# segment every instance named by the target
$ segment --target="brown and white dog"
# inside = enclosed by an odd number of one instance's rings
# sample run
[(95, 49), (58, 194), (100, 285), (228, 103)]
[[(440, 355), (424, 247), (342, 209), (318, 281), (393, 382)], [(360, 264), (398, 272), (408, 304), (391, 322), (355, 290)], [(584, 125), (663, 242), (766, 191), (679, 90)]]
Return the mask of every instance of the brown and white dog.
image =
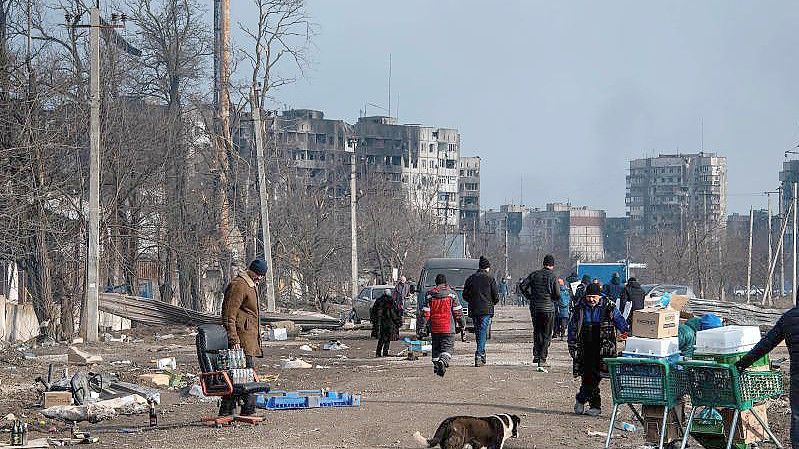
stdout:
[(431, 448), (438, 446), (443, 449), (502, 449), (506, 440), (510, 438), (517, 438), (520, 419), (517, 415), (503, 414), (498, 414), (487, 417), (455, 416), (445, 419), (439, 426), (432, 439), (425, 439), (418, 431), (412, 436), (422, 447)]

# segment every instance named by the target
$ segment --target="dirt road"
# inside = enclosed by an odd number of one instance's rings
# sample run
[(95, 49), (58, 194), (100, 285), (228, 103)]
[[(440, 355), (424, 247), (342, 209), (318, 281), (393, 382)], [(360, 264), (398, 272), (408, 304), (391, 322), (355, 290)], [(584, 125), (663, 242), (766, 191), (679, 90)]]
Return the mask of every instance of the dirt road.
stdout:
[[(579, 384), (571, 375), (571, 362), (564, 342), (555, 340), (551, 353), (552, 368), (549, 373), (536, 373), (531, 364), (531, 330), (527, 308), (499, 307), (493, 327), (493, 338), (487, 347), (488, 366), (473, 368), (474, 342), (456, 344), (456, 356), (445, 378), (434, 376), (429, 359), (410, 361), (398, 358), (373, 359), (375, 342), (369, 338), (366, 330), (326, 333), (304, 340), (267, 343), (266, 358), (259, 360), (258, 373), (280, 375), (275, 389), (311, 389), (326, 388), (363, 394), (363, 405), (359, 408), (319, 409), (274, 412), (260, 411), (266, 422), (257, 426), (241, 425), (220, 430), (198, 423), (200, 417), (215, 414), (216, 403), (199, 402), (195, 397), (183, 398), (176, 392), (164, 391), (159, 425), (156, 429), (147, 428), (147, 416), (120, 417), (116, 420), (83, 427), (100, 437), (99, 447), (132, 448), (313, 448), (418, 448), (411, 436), (417, 429), (424, 435), (432, 435), (440, 421), (452, 415), (488, 415), (496, 413), (514, 413), (522, 418), (519, 438), (508, 442), (506, 448), (602, 447), (605, 439), (588, 432), (606, 432), (612, 405), (607, 381), (602, 382), (603, 415), (599, 417), (575, 416), (572, 412), (574, 397)], [(113, 343), (90, 349), (102, 354), (107, 362), (125, 359), (135, 361), (132, 368), (149, 366), (149, 358), (176, 356), (182, 370), (193, 373), (198, 371), (192, 336), (156, 343), (151, 336), (142, 344)], [(33, 374), (44, 367), (32, 361), (15, 368), (3, 361), (0, 388), (0, 417), (9, 412), (35, 414), (36, 397), (30, 386)], [(337, 338), (352, 348), (342, 351), (301, 352), (299, 346), (308, 343), (322, 343), (329, 338)], [(639, 424), (637, 432), (615, 431), (616, 439), (613, 448), (638, 448), (644, 443)], [(279, 369), (280, 360), (290, 355), (300, 356), (317, 367), (310, 369)], [(778, 436), (787, 441), (787, 416), (772, 409), (769, 417)], [(149, 352), (166, 344), (181, 345), (168, 351)], [(626, 409), (619, 420), (635, 423)], [(402, 349), (401, 343), (394, 343), (392, 349), (395, 353)], [(106, 362), (103, 369), (120, 371)], [(124, 375), (134, 377), (135, 370)]]

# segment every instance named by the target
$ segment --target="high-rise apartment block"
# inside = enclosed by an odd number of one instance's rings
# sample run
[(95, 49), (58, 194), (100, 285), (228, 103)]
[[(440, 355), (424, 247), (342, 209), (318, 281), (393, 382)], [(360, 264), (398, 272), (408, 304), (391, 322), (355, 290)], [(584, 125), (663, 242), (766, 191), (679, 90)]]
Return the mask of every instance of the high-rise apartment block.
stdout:
[[(268, 145), (278, 145), (269, 154), (280, 154), (293, 163), (297, 176), (308, 185), (322, 185), (346, 192), (349, 188), (347, 181), (349, 175), (351, 155), (346, 152), (348, 138), (357, 140), (356, 154), (357, 172), (362, 188), (406, 197), (413, 204), (433, 210), (439, 218), (439, 222), (451, 230), (457, 230), (461, 222), (463, 204), (466, 220), (474, 222), (474, 216), (479, 214), (479, 158), (470, 158), (462, 163), (460, 155), (460, 135), (457, 129), (429, 127), (416, 124), (398, 124), (396, 118), (380, 116), (361, 117), (354, 126), (342, 120), (326, 119), (322, 111), (298, 109), (285, 111), (279, 115), (264, 118), (264, 125), (267, 130)], [(246, 113), (238, 120), (239, 126), (234, 132), (234, 141), (242, 153), (252, 150), (252, 123)], [(466, 195), (462, 202), (460, 193), (462, 188)]]
[(473, 157), (461, 157), (459, 164), (459, 186), (460, 208), (460, 223), (462, 229), (470, 231), (479, 229), (480, 213), (480, 156)]
[(636, 234), (645, 235), (661, 230), (676, 232), (682, 232), (695, 225), (703, 226), (707, 229), (713, 229), (722, 226), (726, 220), (727, 198), (727, 175), (726, 158), (712, 153), (701, 152), (693, 154), (662, 154), (657, 157), (630, 160), (630, 171), (626, 181), (627, 188), (626, 197), (627, 215), (630, 220), (630, 231)]

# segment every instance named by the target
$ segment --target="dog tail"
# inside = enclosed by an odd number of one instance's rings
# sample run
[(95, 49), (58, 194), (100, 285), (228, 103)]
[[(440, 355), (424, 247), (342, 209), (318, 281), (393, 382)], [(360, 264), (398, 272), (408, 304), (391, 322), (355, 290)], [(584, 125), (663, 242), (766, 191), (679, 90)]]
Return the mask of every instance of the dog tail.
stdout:
[(422, 436), (420, 432), (416, 431), (413, 435), (414, 440), (423, 447), (426, 448), (430, 448), (434, 447), (437, 443), (436, 441), (426, 439), (426, 438)]

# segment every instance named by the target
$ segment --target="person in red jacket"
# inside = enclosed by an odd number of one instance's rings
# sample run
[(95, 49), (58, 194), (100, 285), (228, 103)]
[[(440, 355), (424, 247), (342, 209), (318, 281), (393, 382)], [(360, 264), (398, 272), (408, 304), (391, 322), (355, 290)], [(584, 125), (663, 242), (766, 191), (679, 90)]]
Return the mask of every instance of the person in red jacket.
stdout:
[(448, 367), (454, 348), (455, 334), (465, 327), (465, 321), (458, 296), (447, 284), (446, 275), (438, 274), (435, 279), (436, 286), (429, 290), (426, 294), (426, 300), (423, 309), (426, 327), (429, 321), (432, 343), (432, 358), (434, 373), (443, 377)]

